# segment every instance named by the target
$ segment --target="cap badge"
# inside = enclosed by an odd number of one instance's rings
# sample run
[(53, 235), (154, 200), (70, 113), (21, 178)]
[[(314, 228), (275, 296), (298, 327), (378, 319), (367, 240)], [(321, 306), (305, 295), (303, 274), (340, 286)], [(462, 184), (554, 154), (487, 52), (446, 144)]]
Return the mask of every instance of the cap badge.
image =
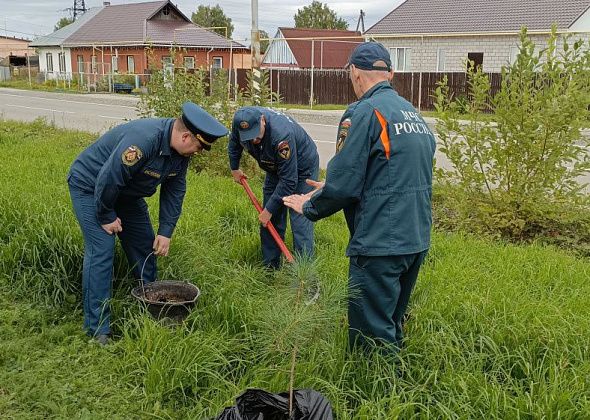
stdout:
[(249, 128), (250, 126), (248, 122), (246, 121), (241, 121), (240, 124), (240, 128), (244, 130)]

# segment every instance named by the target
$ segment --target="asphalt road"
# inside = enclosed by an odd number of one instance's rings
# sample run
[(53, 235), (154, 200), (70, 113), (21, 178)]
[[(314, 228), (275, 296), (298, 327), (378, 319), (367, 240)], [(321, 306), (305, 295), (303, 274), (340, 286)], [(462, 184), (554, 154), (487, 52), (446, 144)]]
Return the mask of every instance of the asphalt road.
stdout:
[[(43, 118), (59, 127), (82, 130), (99, 134), (125, 121), (138, 118), (136, 109), (137, 97), (126, 95), (88, 94), (80, 95), (21, 90), (4, 88), (0, 88), (0, 118), (27, 121), (32, 121), (39, 117)], [(327, 123), (304, 122), (300, 123), (309, 133), (316, 142), (320, 155), (320, 163), (323, 168), (335, 152), (335, 141), (339, 117), (329, 117)]]
[[(59, 127), (101, 133), (125, 121), (138, 118), (136, 107), (139, 98), (131, 95), (95, 94), (71, 94), (21, 90), (5, 88), (0, 88), (0, 119), (9, 119), (25, 121), (31, 121), (40, 117), (45, 118)], [(292, 110), (287, 112), (299, 122), (316, 142), (320, 156), (320, 167), (325, 168), (328, 161), (334, 155), (337, 127), (343, 111), (322, 111)], [(437, 151), (436, 157), (438, 167), (450, 167), (445, 155)], [(590, 184), (590, 173), (580, 180)], [(426, 120), (434, 131), (432, 118)], [(586, 130), (585, 136), (590, 136), (590, 130)]]

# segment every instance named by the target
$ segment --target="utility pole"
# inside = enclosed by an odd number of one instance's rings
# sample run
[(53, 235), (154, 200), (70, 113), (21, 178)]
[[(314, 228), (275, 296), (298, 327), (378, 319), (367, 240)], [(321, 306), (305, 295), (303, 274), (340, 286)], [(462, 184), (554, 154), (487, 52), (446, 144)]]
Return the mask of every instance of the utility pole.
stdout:
[(356, 32), (360, 31), (359, 30), (359, 25), (362, 29), (361, 30), (361, 34), (365, 32), (365, 27), (364, 20), (365, 12), (362, 10), (360, 10), (360, 14), (358, 19), (357, 21)]
[(252, 12), (251, 44), (253, 57), (253, 68), (260, 68), (260, 64), (261, 59), (260, 54), (260, 34), (258, 26), (258, 0), (251, 0)]
[(260, 67), (261, 63), (260, 50), (260, 34), (258, 26), (258, 0), (251, 0), (252, 25), (251, 30), (252, 65), (254, 94), (255, 98), (254, 102), (255, 104), (260, 101), (260, 92), (261, 74)]

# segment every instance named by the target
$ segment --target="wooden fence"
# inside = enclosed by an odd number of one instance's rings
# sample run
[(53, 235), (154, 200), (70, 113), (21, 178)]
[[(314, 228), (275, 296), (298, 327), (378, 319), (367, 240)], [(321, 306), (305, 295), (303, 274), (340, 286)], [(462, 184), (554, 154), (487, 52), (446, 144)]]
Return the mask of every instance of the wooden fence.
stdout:
[[(283, 103), (308, 105), (312, 102), (314, 104), (348, 104), (357, 100), (346, 70), (313, 70), (280, 70), (269, 70), (269, 81), (272, 91), (278, 93)], [(449, 73), (428, 72), (421, 73), (413, 72), (403, 73), (394, 73), (392, 84), (397, 92), (421, 110), (434, 110), (434, 100), (433, 96), (438, 84), (446, 75), (451, 92), (455, 97), (468, 96), (467, 74), (463, 72)], [(490, 79), (492, 96), (497, 93), (501, 85), (501, 73), (487, 73)], [(237, 82), (241, 89), (246, 87), (246, 70), (237, 70)]]

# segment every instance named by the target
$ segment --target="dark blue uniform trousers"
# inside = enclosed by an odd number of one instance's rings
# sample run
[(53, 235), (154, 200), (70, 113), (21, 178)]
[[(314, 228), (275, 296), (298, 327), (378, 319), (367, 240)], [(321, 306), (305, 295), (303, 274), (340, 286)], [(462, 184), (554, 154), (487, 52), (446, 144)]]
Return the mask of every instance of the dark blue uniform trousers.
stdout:
[[(287, 213), (289, 216), (293, 238), (293, 244), (295, 253), (304, 256), (313, 257), (314, 251), (314, 227), (312, 222), (304, 216), (282, 205), (271, 217), (271, 221), (282, 239), (284, 240), (287, 223)], [(273, 268), (278, 268), (280, 264), (281, 251), (280, 250), (267, 228), (261, 225), (260, 232), (263, 260), (264, 265)], [(279, 181), (278, 177), (267, 172), (263, 188), (263, 207), (265, 207), (267, 202), (272, 195)], [(294, 194), (304, 194), (310, 192), (313, 188), (304, 181), (309, 178), (317, 180), (320, 171), (317, 167), (310, 176), (299, 180), (296, 188)]]
[(349, 344), (351, 348), (357, 345), (364, 347), (370, 346), (373, 339), (377, 345), (384, 345), (395, 351), (402, 347), (403, 335), (402, 320), (408, 306), (409, 299), (416, 282), (420, 267), (425, 258), (427, 251), (414, 254), (397, 256), (354, 256), (350, 258), (349, 273), (349, 302), (348, 307), (349, 329)]
[[(110, 333), (110, 311), (109, 302), (112, 291), (112, 276), (115, 248), (115, 236), (107, 233), (101, 226), (96, 215), (95, 199), (93, 194), (70, 185), (70, 193), (75, 214), (81, 228), (84, 240), (84, 256), (82, 280), (83, 292), (84, 328), (90, 336)], [(147, 256), (151, 253), (154, 239), (154, 233), (149, 216), (147, 205), (143, 199), (125, 200), (120, 199), (114, 208), (121, 221), (123, 231), (118, 235), (134, 275), (136, 279), (140, 279), (142, 266)], [(156, 259), (153, 255), (147, 261), (143, 274), (143, 280), (147, 283), (155, 280), (157, 274)]]

